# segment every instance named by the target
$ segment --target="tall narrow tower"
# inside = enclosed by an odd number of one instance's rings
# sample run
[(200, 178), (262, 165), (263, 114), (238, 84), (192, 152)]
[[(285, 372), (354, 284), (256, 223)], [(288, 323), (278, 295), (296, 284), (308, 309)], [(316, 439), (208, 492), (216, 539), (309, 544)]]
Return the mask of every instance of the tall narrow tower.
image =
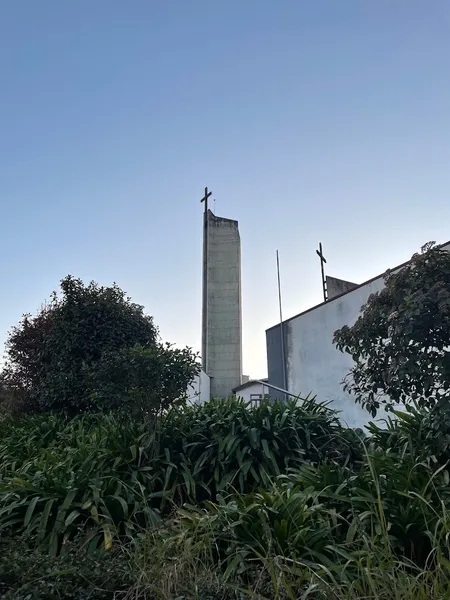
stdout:
[(205, 201), (203, 240), (203, 294), (202, 329), (202, 368), (211, 378), (211, 396), (226, 398), (232, 394), (232, 389), (241, 384), (242, 376), (242, 327), (241, 304), (241, 253), (238, 221), (215, 216), (208, 207), (208, 198), (211, 193), (205, 188)]

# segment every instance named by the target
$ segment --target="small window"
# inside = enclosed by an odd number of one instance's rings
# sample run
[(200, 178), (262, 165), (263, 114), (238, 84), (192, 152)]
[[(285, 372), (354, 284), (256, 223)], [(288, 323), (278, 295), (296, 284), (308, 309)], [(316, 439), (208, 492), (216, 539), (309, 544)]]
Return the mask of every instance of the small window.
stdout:
[(250, 400), (261, 400), (263, 399), (263, 395), (261, 394), (251, 394), (250, 396)]

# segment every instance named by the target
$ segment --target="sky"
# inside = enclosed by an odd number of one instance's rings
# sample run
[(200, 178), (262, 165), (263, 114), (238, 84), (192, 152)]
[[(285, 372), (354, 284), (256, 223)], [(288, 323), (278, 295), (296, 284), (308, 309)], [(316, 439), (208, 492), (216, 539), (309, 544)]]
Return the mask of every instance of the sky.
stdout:
[(265, 330), (279, 321), (275, 251), (279, 249), (284, 317), (290, 317), (322, 301), (320, 266), (315, 250), (322, 241), (328, 274), (360, 283), (404, 261), (428, 241), (446, 242), (450, 237), (450, 4), (447, 0), (244, 0), (78, 0), (74, 2), (22, 0), (0, 3), (0, 345), (25, 311), (35, 313), (67, 274), (108, 285), (114, 281), (153, 316), (164, 340), (201, 350), (201, 304), (202, 196), (205, 185), (212, 190), (217, 215), (239, 220), (242, 248), (243, 339), (244, 372), (255, 378), (266, 375)]

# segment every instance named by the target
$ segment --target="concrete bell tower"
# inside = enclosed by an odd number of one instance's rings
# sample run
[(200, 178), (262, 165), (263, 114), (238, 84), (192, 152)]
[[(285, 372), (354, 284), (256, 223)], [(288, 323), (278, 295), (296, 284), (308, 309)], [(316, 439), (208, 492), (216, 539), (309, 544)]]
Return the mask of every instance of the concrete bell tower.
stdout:
[(203, 236), (203, 296), (202, 319), (202, 368), (210, 376), (211, 396), (225, 398), (232, 395), (232, 389), (240, 385), (242, 381), (242, 323), (241, 300), (241, 251), (238, 221), (215, 216), (208, 206), (208, 199), (211, 194), (205, 187), (205, 195), (201, 202), (205, 202)]

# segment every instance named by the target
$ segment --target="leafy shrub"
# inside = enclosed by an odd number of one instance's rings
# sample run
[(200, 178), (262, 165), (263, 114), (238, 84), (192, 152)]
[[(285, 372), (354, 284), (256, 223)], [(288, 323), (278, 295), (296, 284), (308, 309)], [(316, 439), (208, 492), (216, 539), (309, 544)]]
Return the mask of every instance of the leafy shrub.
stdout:
[(334, 341), (339, 349), (350, 354), (355, 362), (345, 386), (374, 417), (382, 403), (389, 407), (396, 402), (408, 403), (415, 400), (422, 406), (432, 407), (438, 404), (441, 409), (440, 419), (448, 404), (450, 393), (450, 253), (430, 242), (422, 248), (422, 252), (413, 256), (410, 262), (398, 271), (385, 273), (385, 289), (370, 296), (355, 324), (351, 327), (346, 326), (335, 332)]
[(413, 403), (406, 407), (406, 411), (394, 410), (392, 416), (387, 419), (382, 427), (370, 422), (367, 427), (372, 441), (375, 446), (386, 451), (400, 451), (406, 448), (407, 452), (419, 459), (430, 460), (439, 465), (445, 464), (450, 458), (450, 425), (440, 413), (439, 409), (428, 410)]
[[(370, 425), (371, 436), (362, 442), (358, 435), (341, 428), (332, 410), (313, 402), (264, 404), (252, 409), (237, 399), (190, 407), (177, 407), (150, 423), (116, 413), (78, 416), (72, 419), (56, 415), (36, 415), (0, 421), (0, 533), (5, 547), (0, 548), (0, 581), (6, 598), (20, 600), (35, 598), (112, 598), (113, 591), (135, 598), (241, 598), (253, 592), (255, 598), (373, 599), (446, 598), (449, 594), (450, 488), (447, 461), (422, 409), (400, 414), (384, 430)], [(21, 550), (21, 536), (26, 536), (27, 550)], [(75, 573), (70, 563), (81, 566)]]
[(245, 573), (257, 561), (263, 567), (263, 560), (269, 556), (282, 556), (291, 560), (295, 558), (331, 566), (335, 560), (333, 553), (333, 531), (338, 525), (338, 516), (321, 503), (317, 492), (284, 486), (272, 486), (271, 490), (236, 496), (225, 500), (220, 498), (218, 504), (208, 503), (205, 510), (193, 508), (180, 510), (172, 525), (171, 540), (177, 546), (187, 546), (199, 554), (210, 552), (226, 569), (228, 573), (239, 574)]
[(108, 547), (117, 532), (131, 537), (138, 528), (152, 526), (159, 521), (158, 513), (172, 510), (173, 505), (216, 499), (217, 494), (237, 490), (244, 493), (269, 484), (276, 476), (305, 461), (317, 462), (327, 456), (346, 461), (353, 452), (333, 412), (311, 402), (299, 407), (295, 402), (267, 404), (249, 410), (241, 400), (232, 399), (223, 402), (213, 401), (202, 406), (184, 407), (171, 411), (151, 427), (144, 421), (111, 414), (80, 416), (70, 420), (55, 416), (28, 417), (14, 423), (4, 421), (0, 427), (4, 437), (0, 447), (0, 531), (10, 529), (36, 536), (39, 542), (49, 543), (52, 554), (57, 554), (64, 539), (71, 539), (81, 529), (97, 529), (96, 541)]
[[(344, 587), (349, 594), (330, 597), (379, 598), (368, 593), (379, 587), (384, 574), (387, 580), (396, 573), (400, 581), (405, 576), (404, 585), (414, 590), (413, 582), (428, 589), (433, 586), (433, 569), (437, 582), (448, 566), (450, 524), (448, 479), (442, 470), (433, 471), (430, 466), (419, 462), (371, 450), (367, 455), (367, 461), (358, 472), (335, 464), (302, 465), (296, 473), (280, 477), (269, 490), (243, 495), (235, 494), (203, 508), (187, 507), (181, 509), (163, 533), (168, 564), (185, 549), (201, 562), (209, 561), (232, 579), (249, 573), (252, 579), (255, 571), (269, 574), (272, 583), (292, 591), (291, 597), (301, 597), (307, 589), (323, 590), (325, 599), (330, 592)], [(450, 591), (450, 580), (446, 574), (441, 584), (446, 591)], [(388, 585), (380, 597), (393, 598), (411, 597), (390, 595)]]
[(118, 409), (140, 413), (146, 413), (169, 409), (177, 403), (182, 403), (186, 398), (187, 387), (197, 370), (190, 349), (173, 349), (170, 344), (159, 344), (151, 347), (136, 346), (103, 353), (99, 360), (88, 368), (86, 378), (89, 388), (94, 391), (91, 400), (97, 409), (103, 410)]
[[(96, 533), (91, 544), (109, 546), (113, 537), (119, 530), (129, 535), (138, 527), (152, 526), (159, 521), (158, 513), (150, 507), (152, 484), (151, 467), (144, 463), (143, 448), (151, 451), (155, 434), (146, 432), (145, 425), (136, 421), (127, 422), (112, 415), (80, 416), (70, 421), (52, 416), (53, 427), (48, 425), (46, 416), (29, 417), (12, 429), (9, 438), (0, 448), (0, 531), (11, 529), (36, 537), (38, 543), (47, 542), (52, 555), (57, 555), (64, 540), (71, 539), (82, 529), (93, 529)], [(22, 448), (21, 443), (28, 435), (32, 441), (41, 438), (34, 453), (30, 440)], [(2, 426), (3, 430), (9, 425), (6, 421)], [(31, 432), (34, 422), (36, 433)]]
[[(318, 463), (301, 463), (249, 494), (220, 494), (215, 503), (208, 502), (205, 507), (184, 507), (165, 532), (169, 558), (176, 548), (186, 547), (202, 560), (213, 557), (212, 562), (226, 568), (230, 576), (240, 575), (250, 568), (266, 569), (267, 563), (283, 565), (287, 576), (292, 565), (318, 565), (338, 577), (351, 580), (361, 575), (361, 570), (379, 561), (379, 568), (387, 568), (391, 576), (399, 565), (400, 574), (428, 568), (445, 568), (450, 551), (450, 477), (447, 469), (448, 459), (443, 455), (435, 432), (422, 409), (416, 408), (407, 413), (396, 413), (397, 419), (389, 422), (386, 431), (372, 424), (359, 461), (339, 461), (325, 452)], [(319, 574), (314, 568), (310, 582)]]
[[(205, 404), (171, 412), (165, 422), (161, 433), (160, 444), (164, 451), (165, 490), (172, 490), (171, 497), (177, 504), (212, 499), (220, 492), (236, 490), (243, 493), (261, 486), (267, 486), (277, 476), (302, 462), (318, 462), (327, 457), (344, 462), (356, 458), (358, 449), (355, 437), (341, 427), (334, 411), (312, 400), (267, 403), (251, 408), (241, 400), (232, 398), (225, 401), (213, 400)], [(179, 487), (180, 475), (184, 484)]]
[(370, 444), (366, 458), (358, 471), (340, 471), (338, 480), (331, 482), (328, 465), (320, 465), (315, 470), (307, 466), (302, 467), (294, 479), (300, 487), (311, 488), (320, 493), (319, 498), (328, 507), (335, 510), (348, 525), (348, 531), (356, 529), (377, 545), (388, 539), (390, 548), (397, 554), (421, 566), (425, 565), (432, 551), (446, 556), (449, 550), (444, 531), (448, 532), (450, 503), (449, 475), (444, 466), (440, 466), (431, 459), (425, 460), (420, 456), (416, 456), (413, 447), (403, 446), (397, 450), (391, 449), (385, 450)]
[[(61, 281), (62, 297), (54, 293), (49, 304), (43, 307), (36, 316), (25, 315), (19, 325), (12, 329), (6, 344), (7, 362), (2, 374), (3, 383), (22, 398), (26, 409), (30, 411), (59, 411), (67, 414), (116, 408), (121, 400), (129, 405), (132, 398), (147, 399), (146, 410), (159, 410), (161, 403), (167, 405), (185, 396), (189, 384), (199, 370), (197, 359), (190, 349), (176, 350), (161, 344), (152, 318), (144, 314), (143, 307), (133, 303), (118, 286), (102, 287), (93, 282), (86, 286), (78, 279), (69, 276)], [(117, 370), (118, 377), (109, 378), (113, 370)]]

